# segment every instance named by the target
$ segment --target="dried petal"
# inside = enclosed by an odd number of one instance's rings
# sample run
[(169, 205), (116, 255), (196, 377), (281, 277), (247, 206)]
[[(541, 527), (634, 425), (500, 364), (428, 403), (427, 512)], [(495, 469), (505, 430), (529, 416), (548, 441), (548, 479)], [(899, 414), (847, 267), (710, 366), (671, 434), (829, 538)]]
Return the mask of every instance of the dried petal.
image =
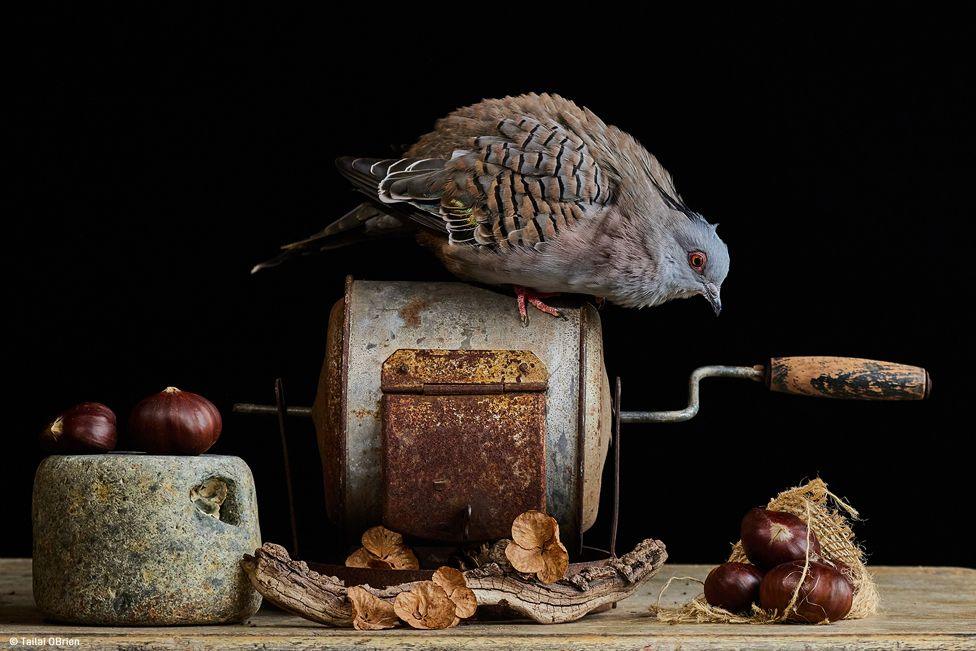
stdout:
[(398, 593), (394, 602), (394, 610), (398, 617), (414, 628), (423, 629), (441, 629), (455, 626), (460, 622), (455, 612), (455, 606), (443, 589), (431, 581), (425, 581), (417, 584), (411, 591)]
[(553, 539), (558, 539), (558, 525), (555, 519), (545, 513), (535, 510), (530, 510), (516, 517), (512, 525), (512, 540), (525, 549), (542, 548), (549, 544)]
[(404, 546), (402, 534), (389, 530), (382, 526), (374, 526), (363, 533), (361, 540), (363, 547), (376, 556), (381, 558), (385, 556), (399, 548)]
[(564, 578), (568, 570), (569, 560), (568, 552), (565, 546), (558, 539), (543, 552), (542, 555), (545, 567), (543, 571), (537, 572), (537, 576), (542, 583), (549, 584)]
[(441, 587), (455, 605), (456, 615), (461, 618), (467, 618), (473, 616), (477, 609), (477, 600), (475, 594), (467, 587), (464, 575), (459, 571), (453, 568), (444, 566), (435, 571), (432, 580), (435, 584)]
[(443, 589), (449, 595), (455, 589), (459, 587), (467, 587), (466, 581), (462, 572), (454, 568), (446, 566), (441, 566), (433, 573), (432, 581)]
[(376, 557), (364, 548), (359, 548), (345, 559), (345, 566), (349, 567), (381, 569), (391, 569), (391, 565), (387, 562)]
[(352, 605), (353, 615), (353, 627), (358, 630), (380, 630), (392, 628), (398, 624), (398, 620), (392, 604), (375, 596), (361, 587), (355, 586), (347, 589), (347, 596)]
[(394, 610), (398, 617), (412, 627), (417, 628), (423, 628), (422, 623), (427, 611), (426, 603), (418, 593), (406, 591), (396, 595), (394, 602)]
[(401, 547), (381, 559), (390, 565), (391, 569), (419, 569), (419, 562), (413, 551), (406, 547)]
[(450, 596), (451, 601), (455, 604), (455, 615), (460, 618), (465, 619), (473, 616), (477, 611), (478, 604), (477, 599), (474, 593), (471, 589), (465, 587), (456, 589)]
[(534, 574), (545, 570), (545, 563), (541, 551), (537, 548), (525, 549), (513, 541), (508, 544), (505, 550), (505, 555), (509, 562), (515, 570), (529, 574)]
[[(419, 563), (413, 552), (403, 544), (403, 536), (382, 526), (376, 526), (367, 530), (362, 537), (363, 548), (375, 558), (383, 562), (382, 567), (394, 569), (419, 569)], [(377, 565), (369, 565), (369, 567), (381, 567)]]

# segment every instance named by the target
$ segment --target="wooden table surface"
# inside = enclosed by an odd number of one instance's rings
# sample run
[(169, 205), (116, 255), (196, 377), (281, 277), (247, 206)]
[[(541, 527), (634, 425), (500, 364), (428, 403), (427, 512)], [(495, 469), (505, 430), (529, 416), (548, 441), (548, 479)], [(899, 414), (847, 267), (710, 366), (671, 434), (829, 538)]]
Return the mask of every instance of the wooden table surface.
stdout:
[[(350, 629), (331, 629), (266, 607), (243, 625), (148, 628), (95, 627), (46, 623), (32, 603), (30, 559), (0, 559), (0, 649), (40, 646), (38, 638), (49, 648), (58, 644), (51, 637), (62, 637), (61, 648), (218, 649), (241, 648), (386, 648), (545, 649), (738, 649), (743, 648), (892, 649), (976, 649), (976, 569), (911, 567), (877, 567), (872, 569), (880, 588), (883, 611), (867, 620), (845, 621), (827, 626), (780, 625), (668, 625), (657, 622), (646, 611), (670, 576), (704, 576), (711, 567), (702, 565), (666, 565), (654, 579), (612, 611), (589, 616), (578, 622), (551, 626), (523, 623), (474, 623), (443, 631), (390, 630), (366, 634)], [(686, 600), (700, 593), (698, 584), (676, 581), (669, 592), (670, 603)]]

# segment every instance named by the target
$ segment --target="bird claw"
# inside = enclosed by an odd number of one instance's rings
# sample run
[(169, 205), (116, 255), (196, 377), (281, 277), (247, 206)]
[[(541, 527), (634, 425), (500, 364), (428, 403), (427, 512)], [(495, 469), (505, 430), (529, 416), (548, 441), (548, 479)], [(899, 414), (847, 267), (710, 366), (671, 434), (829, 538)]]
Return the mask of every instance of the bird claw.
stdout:
[(517, 301), (519, 315), (522, 327), (528, 327), (528, 312), (527, 305), (531, 305), (540, 311), (563, 320), (569, 320), (560, 310), (546, 304), (543, 299), (557, 294), (535, 292), (523, 287), (515, 286), (515, 290)]

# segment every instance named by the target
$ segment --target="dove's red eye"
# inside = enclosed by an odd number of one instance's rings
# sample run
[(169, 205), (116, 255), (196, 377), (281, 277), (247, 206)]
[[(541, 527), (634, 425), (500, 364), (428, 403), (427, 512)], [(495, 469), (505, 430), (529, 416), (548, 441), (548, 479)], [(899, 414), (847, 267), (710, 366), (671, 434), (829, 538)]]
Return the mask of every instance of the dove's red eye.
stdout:
[(688, 254), (688, 259), (689, 265), (696, 271), (700, 273), (703, 271), (707, 261), (707, 256), (702, 251), (694, 251)]

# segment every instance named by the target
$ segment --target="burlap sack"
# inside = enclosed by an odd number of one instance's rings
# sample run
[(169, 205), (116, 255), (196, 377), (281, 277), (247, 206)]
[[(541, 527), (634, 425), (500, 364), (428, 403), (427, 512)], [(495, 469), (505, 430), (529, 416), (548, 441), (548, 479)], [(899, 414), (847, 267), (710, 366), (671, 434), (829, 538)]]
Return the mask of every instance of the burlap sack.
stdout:
[[(877, 611), (879, 599), (876, 587), (865, 565), (863, 551), (855, 541), (849, 521), (858, 519), (857, 511), (827, 489), (826, 484), (818, 478), (804, 485), (784, 491), (771, 500), (766, 507), (771, 510), (789, 512), (806, 521), (820, 541), (822, 556), (831, 561), (839, 561), (848, 566), (854, 587), (853, 605), (845, 619), (865, 618)], [(764, 611), (754, 604), (751, 615), (737, 614), (709, 605), (702, 594), (690, 602), (675, 608), (660, 608), (660, 595), (657, 605), (650, 607), (659, 620), (668, 623), (747, 623), (758, 624), (780, 622), (788, 617), (797, 597), (794, 593), (794, 599), (784, 613), (772, 613)], [(734, 562), (748, 562), (739, 541), (734, 547), (728, 560)], [(688, 577), (673, 577), (661, 592), (662, 596), (672, 581)]]

